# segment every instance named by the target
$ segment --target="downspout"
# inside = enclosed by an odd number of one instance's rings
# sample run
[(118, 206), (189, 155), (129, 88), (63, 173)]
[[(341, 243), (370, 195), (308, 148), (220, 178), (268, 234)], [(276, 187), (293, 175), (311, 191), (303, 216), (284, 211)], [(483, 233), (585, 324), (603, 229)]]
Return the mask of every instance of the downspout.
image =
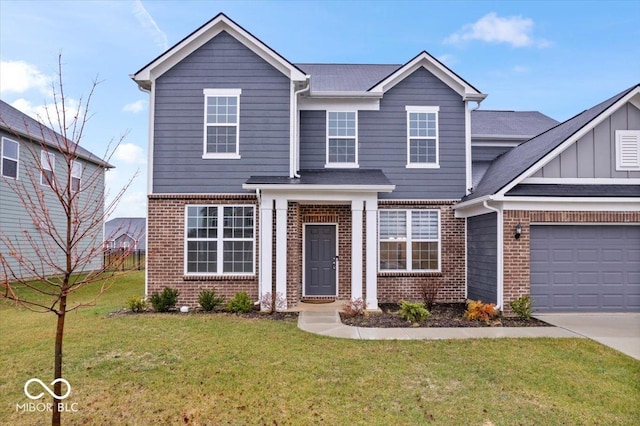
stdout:
[(310, 90), (309, 76), (307, 76), (306, 82), (306, 86), (294, 92), (293, 91), (291, 106), (291, 123), (293, 124), (291, 138), (290, 174), (290, 178), (298, 178), (301, 176), (298, 174), (299, 166), (299, 113), (297, 109), (297, 105), (298, 95), (299, 95)]
[[(154, 126), (155, 98), (154, 93), (151, 89), (147, 89), (138, 84), (139, 90), (149, 95), (149, 132), (147, 172), (147, 195), (151, 194), (153, 190), (152, 174), (153, 172), (153, 143), (154, 131), (153, 133)], [(145, 288), (144, 290), (145, 298), (149, 296), (148, 287), (149, 256), (145, 254)], [(147, 247), (148, 245), (149, 228), (148, 211), (148, 199), (147, 201), (147, 219), (145, 222), (145, 230), (147, 237)], [(148, 252), (148, 247), (146, 249)]]
[(504, 271), (503, 266), (504, 261), (503, 256), (503, 240), (504, 236), (503, 227), (503, 212), (501, 208), (496, 208), (488, 205), (488, 200), (483, 201), (483, 206), (487, 209), (497, 213), (497, 281), (496, 308), (501, 310), (503, 303), (503, 275)]

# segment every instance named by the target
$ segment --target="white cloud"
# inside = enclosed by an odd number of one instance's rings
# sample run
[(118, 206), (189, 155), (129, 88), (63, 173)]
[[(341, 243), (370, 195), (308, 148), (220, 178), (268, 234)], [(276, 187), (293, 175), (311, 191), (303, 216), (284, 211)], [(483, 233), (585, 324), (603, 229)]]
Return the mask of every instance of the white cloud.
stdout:
[(49, 94), (51, 89), (51, 84), (52, 78), (42, 73), (33, 65), (23, 61), (0, 61), (0, 93), (4, 94), (11, 93), (17, 93), (21, 94), (31, 89), (37, 89), (42, 93)]
[(524, 47), (528, 46), (547, 47), (551, 44), (547, 40), (541, 39), (534, 39), (532, 35), (534, 24), (534, 20), (520, 16), (505, 17), (499, 17), (494, 11), (487, 14), (474, 23), (465, 25), (462, 29), (446, 38), (444, 43), (455, 44), (459, 44), (467, 41), (478, 40), (490, 43), (504, 43), (509, 44), (514, 47)]
[(116, 149), (113, 156), (114, 159), (128, 164), (146, 164), (146, 154), (142, 148), (134, 144), (130, 143), (121, 143)]
[(123, 107), (123, 111), (126, 112), (130, 112), (134, 114), (138, 113), (142, 111), (143, 111), (146, 106), (147, 102), (144, 100), (137, 100), (137, 101), (127, 104)]
[(146, 9), (140, 0), (133, 0), (133, 14), (146, 32), (151, 36), (155, 44), (164, 50), (167, 50), (169, 46), (167, 36), (159, 27), (155, 21)]
[[(15, 108), (50, 128), (56, 131), (60, 131), (60, 124), (57, 117), (56, 106), (55, 104), (34, 104), (23, 98), (19, 98), (10, 104)], [(71, 123), (72, 118), (81, 114), (81, 107), (78, 101), (72, 98), (66, 98), (65, 101), (67, 128)], [(67, 137), (74, 139), (74, 135), (67, 134)], [(58, 108), (62, 109), (62, 104), (58, 102)]]

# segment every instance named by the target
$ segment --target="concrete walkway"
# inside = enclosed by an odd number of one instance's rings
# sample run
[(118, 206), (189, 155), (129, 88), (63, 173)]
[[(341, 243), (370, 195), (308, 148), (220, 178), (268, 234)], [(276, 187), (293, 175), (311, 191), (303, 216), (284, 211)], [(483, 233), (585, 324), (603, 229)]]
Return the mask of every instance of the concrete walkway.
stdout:
[(503, 337), (516, 338), (549, 337), (554, 338), (580, 338), (585, 337), (563, 328), (553, 327), (505, 327), (451, 328), (370, 328), (349, 326), (342, 324), (338, 310), (301, 310), (299, 314), (298, 327), (305, 331), (325, 336), (341, 338), (376, 340), (424, 340), (484, 338), (499, 338)]

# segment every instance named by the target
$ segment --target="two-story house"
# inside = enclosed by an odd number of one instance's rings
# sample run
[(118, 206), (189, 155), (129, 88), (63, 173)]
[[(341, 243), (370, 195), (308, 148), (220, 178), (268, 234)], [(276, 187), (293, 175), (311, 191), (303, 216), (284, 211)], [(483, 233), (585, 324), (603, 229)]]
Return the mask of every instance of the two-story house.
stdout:
[[(422, 52), (404, 64), (365, 65), (292, 63), (221, 13), (131, 76), (150, 96), (150, 113), (147, 295), (168, 286), (180, 290), (180, 303), (195, 306), (200, 289), (213, 288), (227, 297), (244, 290), (255, 300), (272, 291), (282, 295), (290, 308), (306, 298), (364, 299), (368, 309), (377, 309), (378, 303), (420, 298), (425, 284), (439, 288), (439, 301), (462, 301), (471, 289), (492, 282), (495, 289), (478, 295), (503, 305), (502, 275), (497, 272), (503, 261), (488, 265), (495, 273), (480, 284), (474, 284), (468, 238), (474, 232), (472, 216), (494, 212), (475, 208), (476, 191), (492, 173), (495, 157), (530, 138), (557, 123), (537, 113), (514, 113), (521, 126), (492, 127), (485, 122), (508, 121), (509, 112), (471, 112), (487, 96), (426, 52)], [(472, 139), (473, 116), (478, 127), (477, 140)], [(474, 151), (478, 160), (475, 172), (472, 166)], [(519, 294), (528, 293), (526, 285)]]
[[(54, 263), (63, 264), (64, 253), (47, 234), (58, 232), (63, 236), (67, 226), (65, 213), (52, 186), (69, 183), (71, 191), (77, 195), (77, 215), (84, 220), (97, 218), (86, 218), (87, 213), (92, 211), (85, 206), (104, 205), (105, 170), (114, 167), (72, 141), (65, 141), (63, 136), (4, 102), (0, 101), (0, 237), (0, 281), (57, 273)], [(73, 230), (86, 232), (76, 247), (80, 253), (87, 247), (102, 247), (102, 226), (90, 227), (74, 221)], [(82, 266), (84, 270), (101, 269), (103, 260), (99, 255)], [(69, 169), (65, 160), (69, 154), (75, 156)], [(18, 261), (18, 256), (26, 260), (22, 263)], [(32, 266), (25, 269), (27, 263)], [(71, 176), (67, 176), (70, 168)]]

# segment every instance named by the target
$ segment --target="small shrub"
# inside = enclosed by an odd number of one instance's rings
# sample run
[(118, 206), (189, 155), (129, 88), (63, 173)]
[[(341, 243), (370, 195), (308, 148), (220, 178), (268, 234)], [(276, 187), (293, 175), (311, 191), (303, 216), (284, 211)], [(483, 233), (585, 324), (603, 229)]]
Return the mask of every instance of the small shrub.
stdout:
[(253, 309), (253, 304), (251, 300), (246, 292), (240, 292), (235, 294), (233, 298), (228, 302), (226, 307), (230, 312), (237, 313), (248, 313)]
[(155, 293), (151, 295), (150, 300), (154, 310), (157, 312), (167, 312), (176, 306), (179, 291), (178, 290), (165, 287), (161, 293)]
[(210, 312), (214, 310), (220, 306), (224, 303), (224, 296), (217, 296), (215, 290), (203, 290), (199, 293), (198, 298), (198, 302), (203, 310), (206, 312)]
[(510, 302), (510, 306), (513, 312), (518, 316), (527, 320), (531, 318), (533, 301), (531, 299), (529, 295), (518, 297), (518, 298)]
[(345, 302), (342, 307), (345, 316), (350, 317), (360, 316), (364, 315), (366, 306), (364, 301), (362, 298), (358, 298)]
[(136, 313), (143, 312), (147, 309), (147, 302), (145, 298), (137, 295), (133, 295), (127, 302), (127, 306), (131, 311)]
[(260, 300), (261, 311), (267, 313), (272, 313), (276, 311), (280, 311), (286, 309), (286, 299), (282, 293), (278, 292), (274, 295), (270, 292), (266, 292)]
[(401, 305), (399, 315), (404, 319), (412, 323), (417, 323), (426, 320), (430, 316), (430, 312), (426, 309), (424, 303), (416, 302), (418, 303), (412, 303), (405, 301), (401, 301)]
[(433, 307), (436, 299), (439, 292), (440, 286), (441, 281), (431, 278), (424, 278), (420, 283), (420, 290), (425, 307), (427, 310), (431, 310)]
[(476, 301), (470, 300), (467, 303), (467, 308), (464, 314), (466, 319), (470, 321), (476, 320), (480, 320), (488, 323), (491, 318), (497, 314), (495, 304), (489, 303), (485, 304), (479, 300)]

